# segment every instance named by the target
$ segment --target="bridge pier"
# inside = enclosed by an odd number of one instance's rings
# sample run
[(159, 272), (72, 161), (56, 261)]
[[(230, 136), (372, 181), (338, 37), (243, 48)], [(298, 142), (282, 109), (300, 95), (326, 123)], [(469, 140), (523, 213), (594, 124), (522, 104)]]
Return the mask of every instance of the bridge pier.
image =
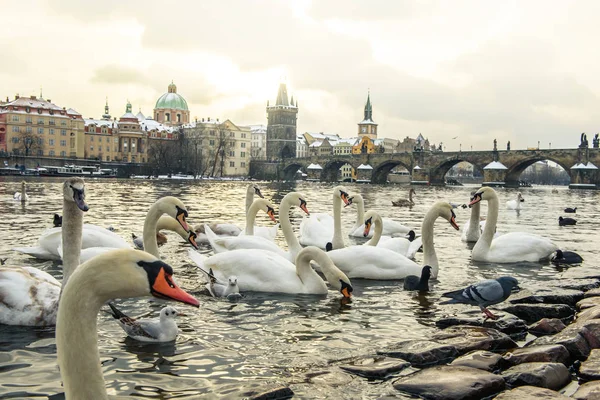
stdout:
[[(507, 167), (498, 161), (494, 161), (486, 165), (483, 169), (484, 173), (483, 174), (484, 179), (483, 180), (482, 186), (498, 187), (502, 187), (507, 186), (512, 187), (511, 183), (506, 181)], [(518, 182), (516, 182), (516, 186), (519, 186)]]
[[(367, 164), (361, 164), (357, 169), (357, 173), (356, 182), (359, 183), (370, 183), (372, 182), (373, 174), (373, 167)], [(372, 183), (376, 183), (378, 182), (374, 182)]]
[(412, 172), (411, 181), (411, 185), (428, 185), (430, 184), (430, 180), (429, 171), (418, 166), (418, 165), (413, 168)]
[(574, 165), (570, 170), (571, 182), (568, 188), (575, 189), (599, 189), (598, 168), (593, 163), (589, 162), (585, 164), (583, 163), (578, 163)]

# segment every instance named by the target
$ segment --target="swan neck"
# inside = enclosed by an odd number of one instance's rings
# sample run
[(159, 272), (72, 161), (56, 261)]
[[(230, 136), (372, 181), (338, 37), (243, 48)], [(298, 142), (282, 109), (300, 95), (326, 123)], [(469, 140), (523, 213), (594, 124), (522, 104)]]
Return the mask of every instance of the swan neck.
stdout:
[(439, 214), (437, 208), (433, 207), (428, 211), (423, 220), (421, 229), (422, 233), (422, 241), (424, 257), (423, 263), (432, 267), (432, 277), (437, 278), (439, 267), (438, 261), (434, 246), (434, 224)]
[(80, 263), (80, 257), (82, 241), (83, 221), (83, 213), (74, 202), (65, 200), (63, 202), (63, 220), (61, 233), (63, 250), (63, 288), (71, 276)]
[(163, 214), (160, 210), (160, 200), (152, 205), (149, 210), (147, 214), (145, 219), (143, 231), (143, 235), (144, 251), (153, 255), (158, 258), (160, 258), (156, 236), (157, 228), (158, 221), (162, 214)]
[(257, 214), (260, 209), (260, 203), (253, 202), (251, 205), (248, 209), (246, 215), (246, 220), (245, 235), (254, 235), (254, 228), (256, 217)]
[(291, 204), (285, 197), (280, 206), (279, 214), (280, 224), (285, 240), (288, 246), (289, 250), (292, 255), (294, 261), (302, 248), (296, 236), (293, 231), (290, 219)]
[(485, 226), (482, 234), (479, 240), (490, 245), (493, 239), (495, 233), (498, 216), (499, 204), (497, 195), (494, 193), (488, 201), (488, 213)]
[(169, 216), (161, 216), (157, 223), (156, 230), (156, 234), (162, 230), (167, 230), (175, 232), (187, 241), (188, 237), (188, 234), (178, 222), (178, 221)]
[(413, 203), (413, 191), (411, 190), (409, 190), (409, 202), (412, 203)]
[(480, 229), (480, 211), (481, 209), (480, 202), (478, 202), (473, 205), (471, 209), (471, 213), (468, 230), (470, 232), (477, 231), (477, 233)]
[(56, 329), (56, 341), (58, 362), (63, 383), (65, 389), (66, 399), (108, 399), (102, 373), (97, 344), (97, 315), (103, 303), (95, 294), (93, 285), (84, 274), (77, 273), (73, 276), (67, 285), (63, 286), (63, 291), (59, 305)]
[(334, 250), (344, 248), (345, 246), (342, 235), (341, 220), (341, 205), (342, 201), (338, 194), (334, 192), (333, 199), (334, 226), (334, 234), (332, 240), (332, 245)]
[(306, 250), (300, 253), (296, 261), (296, 270), (299, 277), (305, 285), (311, 282), (322, 287), (326, 292), (327, 288), (323, 280), (311, 267), (310, 262), (314, 260), (320, 267), (323, 274), (328, 282), (333, 286), (339, 286), (338, 277), (343, 274), (333, 263), (327, 254), (317, 248)]
[(370, 240), (365, 243), (365, 245), (373, 246), (377, 246), (381, 238), (383, 230), (383, 223), (381, 218), (378, 214), (374, 214), (373, 216), (374, 232), (373, 236)]
[(254, 190), (253, 186), (249, 186), (247, 189), (245, 204), (245, 210), (247, 214), (248, 212), (248, 211), (252, 205), (254, 198)]

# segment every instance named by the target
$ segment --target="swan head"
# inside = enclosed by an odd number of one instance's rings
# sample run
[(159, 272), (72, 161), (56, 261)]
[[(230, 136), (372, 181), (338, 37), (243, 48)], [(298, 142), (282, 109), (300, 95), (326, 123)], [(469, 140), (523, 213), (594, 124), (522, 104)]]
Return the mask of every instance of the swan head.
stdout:
[(198, 249), (198, 245), (196, 241), (197, 235), (193, 230), (189, 230), (188, 232), (188, 236), (187, 241), (196, 249)]
[(366, 237), (369, 235), (372, 224), (375, 223), (381, 226), (382, 222), (381, 218), (378, 213), (372, 210), (370, 210), (365, 214), (364, 229), (363, 236)]
[(349, 193), (347, 189), (343, 186), (338, 186), (334, 188), (334, 197), (340, 197), (342, 201), (343, 201), (345, 205), (349, 205)]
[(164, 213), (177, 220), (181, 226), (187, 233), (190, 229), (185, 219), (188, 217), (188, 212), (185, 206), (177, 197), (167, 196), (160, 199), (156, 202), (158, 204), (160, 212)]
[(167, 306), (162, 309), (160, 313), (160, 319), (162, 320), (171, 319), (175, 319), (175, 317), (180, 314), (179, 313), (177, 309), (173, 307), (169, 306)]
[(350, 206), (355, 203), (360, 204), (364, 204), (364, 202), (363, 198), (361, 194), (354, 194), (354, 195), (348, 198), (348, 203), (344, 205), (346, 207)]
[(282, 200), (282, 204), (284, 201), (290, 203), (290, 205), (294, 205), (297, 206), (308, 215), (310, 215), (310, 213), (307, 208), (306, 196), (304, 194), (297, 192), (289, 192)]
[(253, 202), (252, 206), (256, 211), (256, 209), (265, 211), (270, 218), (273, 222), (277, 222), (277, 221), (275, 217), (275, 211), (273, 206), (268, 200), (264, 199), (258, 199)]
[(490, 187), (483, 187), (478, 190), (473, 195), (469, 204), (467, 205), (471, 206), (483, 200), (489, 200), (493, 198), (498, 197), (497, 196), (494, 189)]
[(88, 206), (85, 202), (85, 185), (83, 179), (75, 177), (69, 179), (64, 182), (63, 187), (63, 195), (65, 200), (75, 203), (80, 210), (85, 212), (89, 210)]
[(349, 298), (352, 296), (353, 288), (349, 278), (338, 268), (335, 265), (326, 252), (314, 246), (307, 246), (300, 251), (296, 257), (296, 265), (307, 264), (308, 268), (312, 268), (308, 265), (312, 260), (318, 263), (325, 278), (333, 288), (339, 291), (345, 298)]
[(248, 192), (258, 196), (261, 198), (264, 198), (263, 193), (262, 195), (261, 190), (260, 188), (257, 184), (251, 183), (248, 188)]
[(437, 211), (438, 211), (438, 215), (447, 220), (451, 225), (454, 229), (459, 230), (459, 226), (456, 222), (456, 216), (453, 210), (452, 205), (446, 202), (437, 202), (434, 206)]

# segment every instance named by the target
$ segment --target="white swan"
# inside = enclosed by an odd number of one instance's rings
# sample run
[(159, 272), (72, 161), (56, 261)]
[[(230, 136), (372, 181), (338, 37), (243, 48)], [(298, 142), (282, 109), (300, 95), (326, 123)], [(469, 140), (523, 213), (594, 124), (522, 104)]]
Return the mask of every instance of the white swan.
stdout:
[(485, 187), (478, 190), (471, 200), (470, 205), (474, 205), (483, 200), (488, 200), (488, 214), (485, 227), (481, 236), (475, 245), (472, 251), (472, 259), (476, 261), (483, 261), (501, 263), (511, 263), (523, 261), (536, 262), (547, 258), (559, 248), (550, 240), (537, 235), (521, 232), (510, 232), (494, 238), (494, 234), (498, 217), (499, 202), (496, 192), (491, 187)]
[[(196, 236), (195, 232), (191, 231), (187, 231), (183, 228), (188, 226), (185, 218), (188, 214), (185, 206), (177, 197), (167, 196), (157, 200), (150, 208), (144, 221), (143, 240), (145, 251), (160, 258), (156, 233), (163, 229), (174, 231), (182, 237), (186, 242), (190, 243), (193, 247), (198, 248), (197, 244), (195, 240)], [(98, 255), (117, 249), (117, 247), (88, 247), (81, 250), (80, 259), (81, 264)], [(58, 248), (59, 254), (61, 253), (60, 247)], [(167, 214), (167, 216), (162, 216), (162, 214)]]
[[(331, 251), (327, 253), (336, 266), (351, 278), (377, 279), (381, 280), (402, 279), (409, 275), (421, 275), (422, 267), (406, 257), (387, 249), (370, 246), (352, 246), (345, 248)], [(438, 216), (446, 219), (455, 229), (459, 229), (455, 219), (455, 215), (450, 204), (443, 202), (438, 202), (433, 205), (425, 216), (422, 225), (422, 235), (424, 259), (424, 265), (432, 266), (432, 277), (436, 278), (439, 271), (439, 265), (434, 247), (433, 236), (433, 226)]]
[(342, 186), (338, 186), (333, 189), (333, 220), (328, 214), (320, 213), (312, 214), (308, 217), (303, 219), (300, 225), (300, 244), (307, 246), (314, 246), (325, 249), (328, 242), (332, 243), (334, 249), (342, 248), (345, 246), (341, 230), (341, 206), (342, 200), (346, 205), (350, 204), (348, 192), (346, 188)]
[[(357, 220), (349, 235), (355, 237), (363, 237), (364, 231), (364, 200), (361, 194), (356, 194), (351, 197), (351, 202), (352, 204), (356, 203), (357, 207)], [(382, 217), (381, 219), (383, 224), (382, 231), (382, 235), (386, 236), (390, 236), (394, 234), (407, 234), (411, 229), (392, 219)], [(371, 230), (368, 237), (372, 237), (374, 233)]]
[[(474, 243), (478, 241), (481, 235), (482, 227), (480, 219), (480, 203), (476, 203), (471, 206), (471, 214), (470, 219), (466, 221), (462, 228), (461, 239), (462, 241), (470, 243)], [(472, 191), (472, 196), (474, 193)]]
[[(55, 325), (61, 285), (56, 279), (44, 271), (31, 267), (17, 267), (1, 266), (0, 271), (0, 323), (10, 325), (33, 326), (48, 326)], [(62, 233), (65, 244), (65, 251), (68, 255), (65, 259), (63, 267), (64, 282), (66, 282), (73, 271), (79, 264), (79, 253), (83, 221), (83, 212), (88, 210), (85, 200), (84, 181), (79, 178), (71, 178), (63, 184), (63, 201), (64, 229)]]
[(238, 250), (217, 254), (208, 258), (192, 250), (188, 252), (193, 261), (204, 270), (212, 270), (215, 277), (221, 280), (225, 280), (232, 275), (237, 275), (240, 291), (250, 291), (276, 293), (303, 294), (327, 294), (328, 290), (324, 281), (310, 266), (310, 261), (315, 261), (319, 264), (325, 277), (334, 289), (338, 290), (346, 297), (351, 297), (352, 286), (347, 276), (334, 265), (325, 252), (313, 246), (300, 250), (296, 260), (296, 265), (275, 253), (257, 250)]
[(293, 231), (290, 220), (290, 210), (292, 206), (297, 206), (307, 214), (309, 214), (306, 204), (305, 196), (297, 192), (289, 192), (282, 200), (280, 206), (280, 221), (282, 230), (286, 241), (288, 245), (289, 251), (285, 251), (273, 242), (262, 237), (252, 236), (253, 221), (258, 211), (262, 209), (274, 220), (274, 211), (268, 200), (260, 199), (255, 200), (247, 215), (247, 222), (246, 231), (249, 235), (234, 237), (219, 237), (212, 234), (210, 228), (205, 228), (208, 238), (215, 253), (221, 253), (227, 251), (243, 249), (259, 249), (273, 252), (285, 258), (289, 261), (294, 262), (298, 253), (302, 249)]
[(29, 200), (29, 197), (27, 193), (26, 192), (26, 185), (25, 181), (22, 181), (21, 184), (21, 192), (15, 192), (13, 198), (15, 200), (19, 201), (24, 202)]
[(422, 245), (422, 237), (415, 238), (413, 233), (413, 239), (411, 242), (408, 238), (394, 237), (382, 237), (382, 220), (380, 216), (377, 212), (370, 210), (364, 215), (364, 233), (366, 234), (370, 233), (372, 224), (374, 227), (373, 231), (375, 231), (372, 238), (363, 245), (366, 245), (389, 249), (410, 259), (414, 259), (415, 255)]
[(515, 200), (510, 200), (506, 202), (507, 208), (511, 210), (521, 210), (521, 204), (524, 200), (521, 193), (519, 191)]
[(56, 330), (56, 342), (58, 363), (64, 387), (66, 399), (108, 399), (98, 351), (97, 314), (106, 301), (116, 298), (124, 298), (154, 295), (154, 296), (178, 301), (195, 306), (200, 305), (196, 299), (178, 287), (172, 279), (172, 268), (148, 253), (137, 250), (120, 249), (99, 256), (79, 266), (64, 288), (59, 306)]

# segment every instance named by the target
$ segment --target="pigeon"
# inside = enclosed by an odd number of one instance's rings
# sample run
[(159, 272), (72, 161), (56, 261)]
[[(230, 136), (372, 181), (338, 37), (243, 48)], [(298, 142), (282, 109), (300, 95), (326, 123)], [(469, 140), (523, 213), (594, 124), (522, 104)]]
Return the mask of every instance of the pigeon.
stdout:
[(560, 216), (558, 220), (559, 222), (559, 226), (576, 225), (577, 223), (577, 221), (575, 219), (567, 217), (565, 218), (561, 217)]
[(564, 212), (567, 213), (576, 213), (577, 207), (573, 208), (570, 208), (568, 207), (564, 209)]
[(428, 285), (429, 279), (431, 275), (431, 267), (427, 265), (423, 267), (422, 272), (420, 277), (414, 275), (410, 275), (405, 278), (403, 286), (405, 290), (413, 291), (416, 290), (421, 292), (425, 291), (429, 291), (429, 287)]
[(551, 262), (558, 264), (578, 264), (582, 262), (583, 258), (578, 254), (574, 252), (557, 250), (555, 256), (551, 258)]
[(487, 318), (495, 319), (499, 318), (492, 313), (485, 307), (500, 303), (506, 300), (511, 294), (513, 288), (519, 289), (518, 282), (515, 278), (509, 276), (506, 276), (495, 279), (490, 279), (484, 280), (469, 286), (467, 288), (445, 293), (441, 296), (453, 299), (439, 304), (450, 304), (461, 303), (479, 306)]
[(240, 298), (239, 287), (237, 283), (237, 276), (231, 276), (228, 278), (228, 282), (223, 282), (218, 280), (214, 275), (214, 274), (211, 268), (208, 273), (203, 268), (197, 267), (205, 274), (209, 281), (205, 286), (210, 293), (214, 297), (225, 297), (230, 300), (234, 300)]
[(147, 319), (137, 319), (129, 317), (116, 308), (110, 301), (108, 304), (112, 311), (111, 315), (116, 319), (122, 328), (129, 337), (136, 340), (146, 342), (170, 342), (175, 340), (178, 334), (178, 328), (175, 319), (179, 312), (173, 307), (169, 306), (165, 307), (161, 310), (159, 318)]
[(58, 215), (59, 214), (54, 214), (53, 219), (53, 226), (56, 227), (62, 227), (62, 216)]

